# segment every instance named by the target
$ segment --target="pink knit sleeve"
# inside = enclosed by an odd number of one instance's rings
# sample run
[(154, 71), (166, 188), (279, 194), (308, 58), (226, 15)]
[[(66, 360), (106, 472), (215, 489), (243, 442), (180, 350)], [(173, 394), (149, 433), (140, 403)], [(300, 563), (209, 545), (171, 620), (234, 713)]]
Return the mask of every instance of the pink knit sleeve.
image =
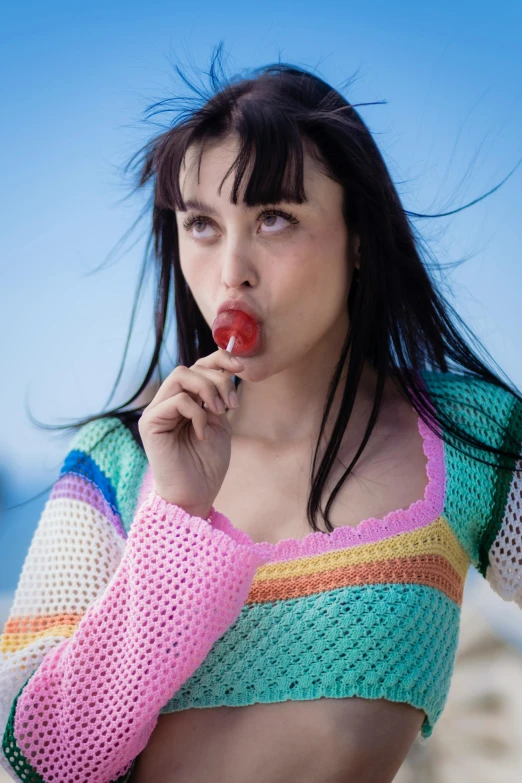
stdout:
[(162, 707), (201, 664), (212, 647), (239, 616), (257, 569), (267, 558), (245, 533), (227, 524), (227, 532), (213, 526), (214, 508), (207, 520), (192, 516), (176, 505), (167, 503), (153, 490), (134, 516), (122, 559), (104, 591), (89, 607), (73, 635), (51, 650), (23, 688), (16, 703), (14, 734), (18, 748), (42, 781), (57, 783), (109, 783), (123, 776), (146, 746)]

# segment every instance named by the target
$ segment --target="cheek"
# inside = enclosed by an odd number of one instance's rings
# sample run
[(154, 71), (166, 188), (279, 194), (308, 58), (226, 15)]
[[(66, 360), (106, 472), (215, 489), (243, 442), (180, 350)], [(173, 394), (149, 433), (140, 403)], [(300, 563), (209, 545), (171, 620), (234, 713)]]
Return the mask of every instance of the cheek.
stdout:
[(183, 276), (192, 295), (196, 303), (210, 328), (212, 324), (212, 313), (206, 312), (206, 308), (204, 299), (205, 293), (212, 285), (208, 272), (203, 261), (197, 257), (196, 253), (191, 252), (190, 248), (186, 249), (180, 246), (180, 266)]
[(183, 276), (187, 283), (193, 294), (198, 291), (208, 283), (208, 259), (201, 253), (201, 249), (196, 247), (190, 240), (180, 237), (178, 241), (180, 266)]
[(178, 247), (180, 266), (184, 275), (188, 282), (189, 279), (197, 267), (196, 258), (193, 249), (185, 237), (185, 236), (180, 233), (178, 235)]
[(318, 318), (320, 324), (336, 316), (339, 311), (345, 309), (349, 287), (349, 270), (346, 232), (334, 225), (331, 230), (323, 232), (319, 235), (308, 234), (301, 250), (296, 252), (290, 264), (285, 267), (285, 289), (288, 293), (289, 306), (307, 319)]

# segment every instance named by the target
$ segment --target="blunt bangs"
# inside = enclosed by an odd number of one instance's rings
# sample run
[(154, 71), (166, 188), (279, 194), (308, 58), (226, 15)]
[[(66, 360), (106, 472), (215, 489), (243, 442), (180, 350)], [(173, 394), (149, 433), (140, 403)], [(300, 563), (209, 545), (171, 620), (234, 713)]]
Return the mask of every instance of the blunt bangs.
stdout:
[(242, 183), (246, 180), (241, 203), (249, 207), (277, 203), (285, 201), (300, 204), (308, 200), (304, 187), (304, 157), (307, 153), (322, 170), (331, 175), (313, 142), (305, 136), (295, 115), (281, 112), (274, 102), (251, 100), (246, 96), (235, 103), (224, 121), (221, 106), (207, 107), (205, 112), (196, 112), (189, 121), (167, 132), (157, 148), (153, 165), (156, 172), (155, 194), (154, 199), (156, 206), (162, 209), (186, 211), (179, 183), (180, 171), (189, 148), (197, 147), (198, 183), (200, 179), (201, 162), (204, 151), (232, 138), (238, 140), (238, 154), (217, 189), (220, 195), (225, 180), (235, 171), (230, 201), (237, 206)]

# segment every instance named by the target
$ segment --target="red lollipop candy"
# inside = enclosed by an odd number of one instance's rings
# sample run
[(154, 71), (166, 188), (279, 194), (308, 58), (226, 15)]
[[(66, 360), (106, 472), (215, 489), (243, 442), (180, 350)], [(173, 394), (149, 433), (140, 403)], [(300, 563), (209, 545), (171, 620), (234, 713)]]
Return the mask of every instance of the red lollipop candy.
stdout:
[(234, 352), (240, 354), (251, 350), (256, 344), (259, 338), (260, 327), (253, 318), (241, 310), (234, 309), (224, 311), (217, 316), (212, 327), (212, 331), (213, 339), (219, 347), (230, 352), (235, 348)]

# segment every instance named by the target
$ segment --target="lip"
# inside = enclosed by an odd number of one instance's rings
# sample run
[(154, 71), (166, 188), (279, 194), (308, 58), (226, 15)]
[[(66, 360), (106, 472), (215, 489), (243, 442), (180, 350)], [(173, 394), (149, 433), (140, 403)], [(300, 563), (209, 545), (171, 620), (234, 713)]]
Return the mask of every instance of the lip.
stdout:
[(227, 299), (218, 306), (217, 314), (230, 310), (241, 310), (251, 317), (258, 325), (262, 324), (262, 320), (255, 308), (243, 300), (237, 299)]

